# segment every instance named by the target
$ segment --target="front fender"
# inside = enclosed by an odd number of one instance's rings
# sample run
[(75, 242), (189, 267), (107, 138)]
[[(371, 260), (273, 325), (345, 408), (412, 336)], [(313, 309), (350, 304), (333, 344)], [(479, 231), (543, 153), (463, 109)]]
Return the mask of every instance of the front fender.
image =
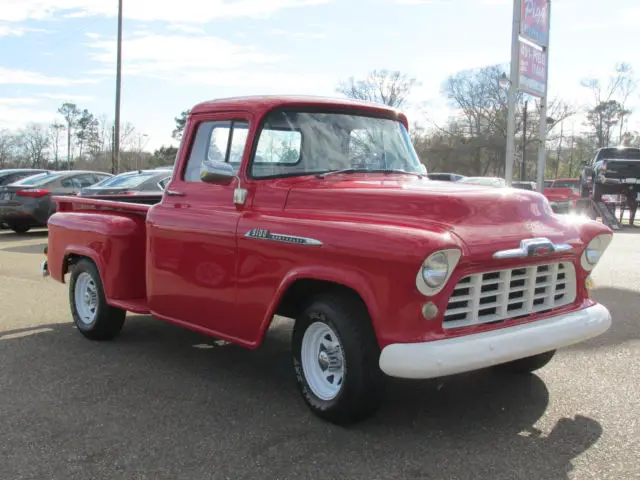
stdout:
[(359, 272), (318, 265), (307, 265), (294, 268), (287, 273), (282, 280), (267, 310), (262, 322), (260, 330), (260, 337), (262, 338), (271, 321), (272, 318), (289, 288), (298, 280), (313, 280), (324, 281), (339, 284), (349, 288), (356, 292), (362, 299), (366, 306), (373, 323), (375, 331), (380, 319), (380, 309), (374, 293), (373, 285), (365, 277), (362, 272)]

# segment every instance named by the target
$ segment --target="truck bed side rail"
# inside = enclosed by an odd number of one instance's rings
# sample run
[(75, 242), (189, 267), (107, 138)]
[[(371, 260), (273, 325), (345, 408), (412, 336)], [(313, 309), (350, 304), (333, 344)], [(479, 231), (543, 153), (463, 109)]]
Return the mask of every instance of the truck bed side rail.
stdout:
[(99, 210), (120, 211), (129, 213), (134, 212), (141, 213), (146, 215), (151, 206), (146, 204), (126, 202), (111, 200), (102, 200), (85, 197), (69, 196), (53, 196), (52, 200), (56, 202), (58, 212), (65, 212), (77, 210), (83, 210), (90, 209)]

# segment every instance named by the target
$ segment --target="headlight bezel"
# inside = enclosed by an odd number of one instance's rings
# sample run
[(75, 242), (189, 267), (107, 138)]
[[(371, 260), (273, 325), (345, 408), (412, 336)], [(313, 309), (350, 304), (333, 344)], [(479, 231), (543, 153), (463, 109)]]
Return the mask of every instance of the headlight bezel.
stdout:
[(582, 268), (586, 271), (591, 272), (599, 262), (612, 240), (614, 234), (604, 233), (595, 236), (587, 245), (584, 249), (581, 255), (580, 260)]
[[(429, 255), (423, 262), (418, 270), (416, 277), (416, 286), (419, 292), (428, 297), (436, 295), (445, 287), (460, 259), (462, 254), (461, 250), (457, 248), (451, 248), (449, 249), (437, 250)], [(434, 286), (428, 284), (423, 273), (425, 268), (427, 268), (434, 263), (435, 259), (442, 256), (445, 258), (447, 267), (446, 273), (442, 279), (441, 283), (437, 284)]]

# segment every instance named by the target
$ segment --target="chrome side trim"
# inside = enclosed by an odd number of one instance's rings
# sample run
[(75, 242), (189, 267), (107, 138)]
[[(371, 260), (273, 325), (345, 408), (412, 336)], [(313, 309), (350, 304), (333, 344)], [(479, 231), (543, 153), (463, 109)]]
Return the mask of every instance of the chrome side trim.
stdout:
[(320, 241), (312, 238), (275, 233), (273, 233), (265, 229), (255, 228), (244, 234), (245, 238), (249, 238), (274, 241), (284, 243), (312, 246), (321, 246), (324, 244)]
[(538, 238), (525, 239), (520, 242), (520, 247), (516, 249), (498, 251), (493, 254), (493, 259), (505, 259), (522, 258), (540, 256), (569, 251), (574, 247), (569, 244), (555, 244), (548, 239), (543, 237)]

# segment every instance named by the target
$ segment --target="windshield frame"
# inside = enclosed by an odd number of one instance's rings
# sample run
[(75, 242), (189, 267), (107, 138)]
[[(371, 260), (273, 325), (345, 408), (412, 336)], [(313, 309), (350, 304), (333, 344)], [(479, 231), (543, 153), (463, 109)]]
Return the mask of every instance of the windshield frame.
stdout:
[[(425, 175), (424, 171), (420, 170), (420, 165), (424, 165), (421, 161), (414, 148), (406, 126), (399, 115), (390, 112), (379, 111), (373, 112), (369, 110), (351, 106), (345, 107), (316, 107), (292, 105), (270, 109), (264, 113), (255, 128), (247, 161), (244, 170), (245, 178), (250, 181), (258, 181), (297, 177), (312, 177), (332, 171), (331, 169), (312, 170), (261, 176), (254, 176), (252, 172), (258, 145), (266, 123), (272, 115), (282, 112), (287, 113), (340, 115), (362, 117), (366, 118), (388, 120), (396, 123), (400, 130), (401, 138), (406, 149), (418, 167), (418, 174)], [(384, 171), (372, 169), (367, 175), (384, 175)], [(302, 146), (305, 142), (304, 135), (301, 140), (301, 155), (297, 163), (303, 160)], [(414, 173), (410, 172), (406, 174), (412, 175)]]

